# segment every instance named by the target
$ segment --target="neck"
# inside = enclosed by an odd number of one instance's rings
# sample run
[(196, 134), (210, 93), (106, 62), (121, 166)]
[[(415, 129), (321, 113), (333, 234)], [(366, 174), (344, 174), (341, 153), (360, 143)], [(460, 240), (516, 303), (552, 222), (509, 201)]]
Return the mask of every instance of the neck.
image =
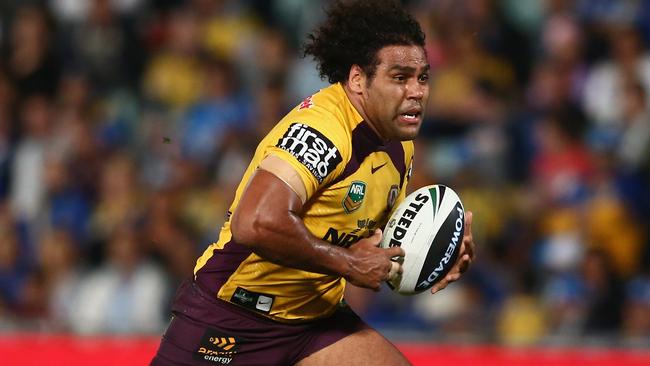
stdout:
[(365, 108), (365, 104), (361, 93), (353, 91), (348, 87), (347, 83), (342, 83), (343, 88), (348, 98), (358, 113), (360, 114), (364, 121), (366, 121), (370, 127), (384, 142), (389, 141), (382, 134), (378, 129), (375, 123), (367, 114)]

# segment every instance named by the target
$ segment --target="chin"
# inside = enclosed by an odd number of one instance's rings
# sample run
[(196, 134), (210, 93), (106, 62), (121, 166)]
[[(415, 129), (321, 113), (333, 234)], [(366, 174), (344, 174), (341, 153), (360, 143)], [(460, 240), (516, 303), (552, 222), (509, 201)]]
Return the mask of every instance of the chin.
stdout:
[(414, 140), (417, 136), (420, 128), (418, 126), (414, 128), (401, 129), (398, 131), (396, 131), (396, 138), (394, 139), (401, 141), (407, 141)]
[(409, 141), (413, 140), (417, 137), (417, 133), (416, 135), (413, 135), (405, 136), (401, 138), (399, 138), (399, 141)]

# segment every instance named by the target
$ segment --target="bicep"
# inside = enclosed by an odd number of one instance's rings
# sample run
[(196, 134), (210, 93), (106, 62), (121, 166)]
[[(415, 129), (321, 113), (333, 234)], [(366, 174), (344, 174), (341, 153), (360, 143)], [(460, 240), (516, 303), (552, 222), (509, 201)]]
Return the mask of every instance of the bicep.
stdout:
[(296, 192), (280, 178), (271, 172), (259, 168), (251, 177), (241, 197), (232, 219), (231, 226), (232, 232), (235, 239), (245, 244), (254, 244), (270, 230), (281, 231), (287, 229), (296, 224), (296, 215), (302, 210), (302, 201)]
[(302, 203), (306, 202), (307, 196), (307, 190), (299, 172), (288, 162), (275, 154), (271, 154), (262, 160), (259, 166), (260, 169), (270, 172), (282, 181), (298, 195)]
[(257, 169), (250, 179), (240, 199), (239, 204), (234, 213), (231, 223), (232, 238), (239, 243), (248, 246), (255, 253), (264, 259), (279, 265), (319, 273), (341, 276), (350, 272), (350, 265), (346, 260), (342, 260), (346, 255), (346, 249), (334, 246), (313, 236), (305, 226), (301, 219), (302, 203), (297, 193), (284, 181), (272, 173), (263, 169)]

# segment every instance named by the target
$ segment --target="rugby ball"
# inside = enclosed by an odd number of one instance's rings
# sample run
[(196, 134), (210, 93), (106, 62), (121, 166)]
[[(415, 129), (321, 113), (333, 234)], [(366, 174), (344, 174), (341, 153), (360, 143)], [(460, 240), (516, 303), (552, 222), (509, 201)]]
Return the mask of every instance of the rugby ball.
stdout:
[(405, 250), (405, 256), (399, 259), (402, 264), (403, 274), (387, 282), (390, 288), (399, 294), (410, 295), (426, 291), (446, 276), (456, 261), (460, 250), (465, 226), (464, 218), (465, 214), (463, 205), (458, 196), (451, 188), (443, 185), (430, 185), (418, 189), (406, 197), (394, 210), (386, 225), (380, 246), (384, 248), (398, 246)]

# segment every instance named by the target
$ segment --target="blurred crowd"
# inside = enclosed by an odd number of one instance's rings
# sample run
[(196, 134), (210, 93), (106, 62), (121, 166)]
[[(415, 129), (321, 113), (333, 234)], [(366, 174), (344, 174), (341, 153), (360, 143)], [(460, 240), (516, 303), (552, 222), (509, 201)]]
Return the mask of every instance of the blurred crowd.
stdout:
[[(0, 14), (0, 332), (47, 331), (86, 334), (159, 334), (167, 323), (170, 300), (179, 282), (191, 275), (196, 258), (216, 238), (235, 189), (259, 139), (291, 108), (324, 85), (312, 60), (301, 57), (301, 41), (323, 17), (324, 0), (150, 0), (34, 1), (2, 0)], [(440, 340), (485, 341), (509, 344), (585, 344), (650, 345), (650, 0), (404, 0), (427, 32), (427, 54), (433, 70), (428, 115), (416, 145), (416, 164), (410, 190), (427, 184), (444, 183), (458, 191), (467, 209), (474, 211), (478, 260), (463, 279), (436, 295), (400, 296), (386, 288), (378, 294), (351, 287), (348, 300), (369, 322), (394, 337)]]

